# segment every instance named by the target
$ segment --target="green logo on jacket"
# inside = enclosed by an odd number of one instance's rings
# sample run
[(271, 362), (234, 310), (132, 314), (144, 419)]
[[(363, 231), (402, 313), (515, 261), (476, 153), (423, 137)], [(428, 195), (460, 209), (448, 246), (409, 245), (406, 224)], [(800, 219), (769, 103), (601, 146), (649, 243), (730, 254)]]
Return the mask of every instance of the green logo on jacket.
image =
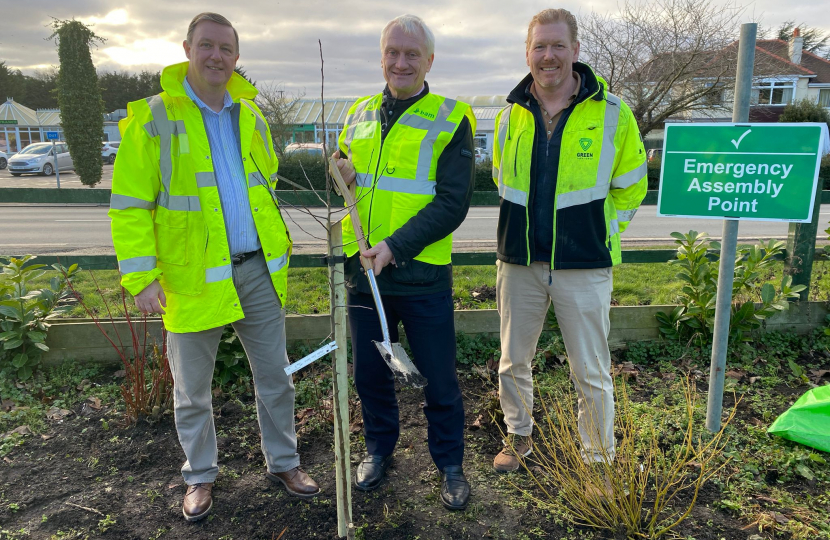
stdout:
[(583, 151), (587, 151), (591, 146), (593, 141), (591, 140), (593, 139), (585, 138), (580, 138), (579, 143)]
[(433, 120), (435, 119), (435, 114), (432, 113), (427, 111), (421, 110), (419, 109), (421, 108), (417, 108), (411, 113), (414, 115), (418, 115), (428, 119)]

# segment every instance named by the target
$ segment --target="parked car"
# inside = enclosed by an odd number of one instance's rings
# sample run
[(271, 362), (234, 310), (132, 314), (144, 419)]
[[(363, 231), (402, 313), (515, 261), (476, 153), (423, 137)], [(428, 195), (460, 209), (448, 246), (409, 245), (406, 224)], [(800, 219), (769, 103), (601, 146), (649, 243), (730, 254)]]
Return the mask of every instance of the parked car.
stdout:
[(475, 151), (475, 161), (477, 165), (484, 162), (490, 160), (490, 156), (488, 152), (484, 149), (476, 146)]
[(662, 157), (663, 150), (661, 149), (649, 149), (647, 152), (647, 160), (649, 161), (660, 160)]
[(7, 156), (5, 152), (0, 151), (0, 170), (5, 169), (7, 166), (8, 160)]
[[(55, 161), (52, 143), (35, 143), (27, 146), (20, 152), (12, 156), (8, 160), (9, 170), (13, 177), (26, 173), (32, 173), (44, 175), (54, 174), (55, 168)], [(74, 165), (65, 142), (55, 143), (55, 148), (59, 170), (74, 170)]]
[(285, 151), (285, 156), (290, 156), (296, 154), (304, 154), (316, 156), (321, 156), (323, 152), (323, 143), (291, 143), (286, 146)]
[(120, 142), (102, 142), (102, 158), (105, 163), (114, 164), (116, 156)]

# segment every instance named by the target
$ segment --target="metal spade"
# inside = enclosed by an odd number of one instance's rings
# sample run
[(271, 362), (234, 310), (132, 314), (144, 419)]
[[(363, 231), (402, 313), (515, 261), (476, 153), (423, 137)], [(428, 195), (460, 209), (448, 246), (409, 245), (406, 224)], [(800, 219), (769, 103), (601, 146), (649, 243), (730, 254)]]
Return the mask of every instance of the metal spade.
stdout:
[[(421, 389), (427, 385), (427, 379), (420, 373), (403, 348), (400, 343), (391, 342), (388, 326), (380, 293), (373, 271), (372, 262), (360, 255), (360, 262), (364, 269), (371, 288), (383, 336), (383, 342), (373, 341), (381, 355), (397, 380), (402, 384)], [(338, 189), (345, 200), (357, 240), (360, 252), (367, 250), (368, 246), (363, 232), (355, 199), (351, 186), (347, 186), (340, 173), (333, 158), (329, 158), (329, 169)]]

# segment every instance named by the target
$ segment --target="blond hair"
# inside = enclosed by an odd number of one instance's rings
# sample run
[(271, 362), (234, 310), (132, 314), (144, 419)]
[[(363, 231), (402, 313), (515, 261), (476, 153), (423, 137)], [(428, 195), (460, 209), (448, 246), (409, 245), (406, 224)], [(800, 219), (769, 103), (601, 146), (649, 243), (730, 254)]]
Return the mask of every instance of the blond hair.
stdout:
[(547, 9), (540, 12), (533, 17), (529, 23), (526, 42), (526, 47), (530, 47), (533, 29), (537, 24), (542, 25), (560, 23), (565, 22), (569, 29), (571, 42), (576, 43), (578, 39), (578, 26), (575, 16), (567, 10), (560, 8), (558, 9)]

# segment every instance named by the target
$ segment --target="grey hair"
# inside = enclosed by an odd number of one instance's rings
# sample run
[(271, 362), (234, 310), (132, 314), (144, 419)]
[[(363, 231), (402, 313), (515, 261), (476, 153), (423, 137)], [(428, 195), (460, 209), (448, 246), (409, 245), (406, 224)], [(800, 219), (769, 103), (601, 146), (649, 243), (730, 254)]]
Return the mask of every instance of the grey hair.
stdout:
[(239, 39), (237, 31), (229, 20), (223, 16), (217, 13), (208, 12), (204, 12), (195, 16), (190, 23), (187, 31), (186, 40), (189, 45), (192, 45), (193, 35), (198, 24), (203, 21), (211, 21), (221, 25), (230, 27), (234, 33), (236, 44), (236, 53), (239, 54)]
[(435, 40), (432, 32), (421, 18), (410, 14), (404, 14), (393, 19), (386, 25), (381, 34), (380, 41), (381, 52), (383, 52), (384, 43), (390, 30), (395, 26), (400, 27), (407, 36), (416, 37), (421, 37), (421, 33), (426, 40), (427, 55), (430, 56), (434, 54), (434, 50)]

